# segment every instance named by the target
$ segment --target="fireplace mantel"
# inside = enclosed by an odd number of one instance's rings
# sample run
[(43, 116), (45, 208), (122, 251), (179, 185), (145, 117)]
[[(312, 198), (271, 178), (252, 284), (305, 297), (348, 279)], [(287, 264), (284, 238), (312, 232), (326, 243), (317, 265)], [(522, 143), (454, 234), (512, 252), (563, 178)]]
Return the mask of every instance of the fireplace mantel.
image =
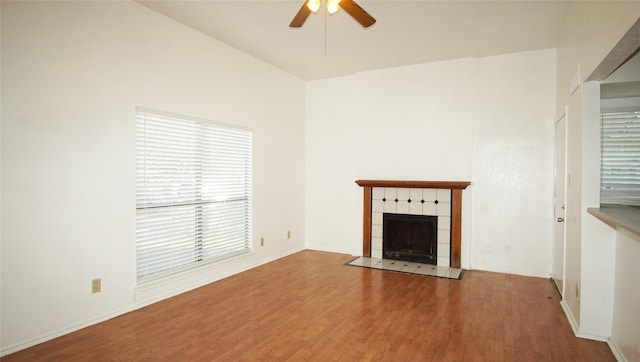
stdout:
[(363, 228), (363, 256), (367, 257), (371, 257), (371, 226), (372, 188), (377, 187), (404, 188), (420, 188), (447, 189), (451, 190), (451, 245), (450, 266), (456, 268), (461, 268), (461, 228), (462, 206), (462, 190), (466, 189), (471, 183), (467, 181), (418, 181), (396, 180), (357, 180), (355, 181), (359, 186), (363, 187), (364, 193)]
[(418, 181), (396, 180), (357, 180), (355, 181), (359, 186), (366, 187), (385, 187), (408, 188), (434, 188), (439, 189), (464, 189), (471, 184), (470, 182), (464, 181)]

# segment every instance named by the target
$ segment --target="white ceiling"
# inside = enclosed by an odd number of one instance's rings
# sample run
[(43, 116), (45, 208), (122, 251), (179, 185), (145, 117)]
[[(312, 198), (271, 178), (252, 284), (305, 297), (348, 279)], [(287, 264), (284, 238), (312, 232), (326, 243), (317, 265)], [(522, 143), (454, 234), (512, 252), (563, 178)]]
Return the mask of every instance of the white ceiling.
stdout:
[(566, 1), (426, 1), (422, 0), (404, 1), (355, 0), (376, 19), (377, 23), (365, 30), (343, 10), (329, 17), (323, 9), (316, 14), (311, 14), (301, 29), (288, 28), (288, 24), (305, 0), (288, 0), (230, 1), (212, 0), (202, 1), (170, 0), (166, 1), (138, 1), (143, 5), (305, 80), (310, 80), (352, 74), (363, 71), (465, 57), (485, 56), (556, 47), (558, 35), (567, 5)]

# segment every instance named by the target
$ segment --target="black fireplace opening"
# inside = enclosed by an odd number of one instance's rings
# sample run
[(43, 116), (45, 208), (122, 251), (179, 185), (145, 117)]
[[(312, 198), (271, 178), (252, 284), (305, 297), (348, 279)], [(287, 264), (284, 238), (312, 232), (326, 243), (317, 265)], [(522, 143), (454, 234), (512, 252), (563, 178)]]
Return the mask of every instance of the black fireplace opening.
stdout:
[(383, 213), (383, 258), (437, 265), (437, 216), (413, 215), (387, 213)]

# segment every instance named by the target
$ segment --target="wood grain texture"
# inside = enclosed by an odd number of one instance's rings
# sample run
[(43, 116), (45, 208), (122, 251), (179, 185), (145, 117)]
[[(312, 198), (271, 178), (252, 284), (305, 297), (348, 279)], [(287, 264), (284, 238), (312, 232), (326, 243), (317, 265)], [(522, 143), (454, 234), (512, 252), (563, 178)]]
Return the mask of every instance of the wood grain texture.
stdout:
[(450, 254), (450, 266), (454, 268), (461, 268), (461, 252), (462, 230), (461, 226), (462, 224), (462, 189), (453, 189), (451, 192), (452, 201), (451, 206), (451, 215)]
[(294, 28), (302, 26), (308, 17), (310, 15), (311, 11), (306, 5), (306, 1), (305, 1), (300, 9), (296, 14), (289, 25), (289, 27), (294, 27)]
[(616, 361), (606, 343), (576, 338), (573, 334), (559, 304), (559, 298), (550, 280), (546, 279), (468, 270), (461, 281), (346, 266), (352, 256), (314, 251), (304, 251), (138, 310), (4, 357), (4, 361), (355, 361)]
[(372, 187), (364, 187), (363, 218), (363, 256), (367, 257), (371, 257), (371, 232), (372, 214), (371, 210), (372, 206)]
[(466, 189), (471, 183), (467, 181), (419, 181), (397, 180), (358, 180), (354, 181), (360, 186), (365, 187), (385, 187), (408, 188), (428, 188), (451, 189)]
[(374, 24), (376, 21), (371, 15), (356, 3), (352, 0), (342, 0), (339, 5), (342, 8), (348, 13), (359, 23), (366, 28)]

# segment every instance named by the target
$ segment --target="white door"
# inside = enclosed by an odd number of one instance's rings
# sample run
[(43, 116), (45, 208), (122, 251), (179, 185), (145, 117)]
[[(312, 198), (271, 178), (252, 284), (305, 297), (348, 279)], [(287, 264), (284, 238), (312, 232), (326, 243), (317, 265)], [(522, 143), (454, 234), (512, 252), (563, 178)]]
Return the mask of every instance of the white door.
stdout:
[(553, 255), (552, 266), (552, 278), (556, 285), (561, 296), (564, 297), (564, 288), (565, 248), (565, 202), (566, 158), (566, 115), (564, 115), (556, 122), (555, 129), (555, 181), (554, 204), (554, 227), (553, 246), (552, 251)]

